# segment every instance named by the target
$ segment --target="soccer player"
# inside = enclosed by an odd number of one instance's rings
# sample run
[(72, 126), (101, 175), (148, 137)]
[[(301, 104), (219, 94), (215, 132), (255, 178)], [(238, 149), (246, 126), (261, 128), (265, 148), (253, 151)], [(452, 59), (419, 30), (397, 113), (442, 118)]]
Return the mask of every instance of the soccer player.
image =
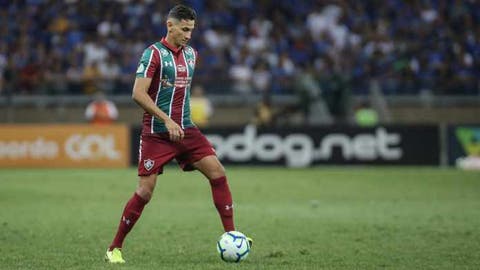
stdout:
[(197, 57), (197, 52), (187, 44), (190, 39), (195, 26), (196, 12), (189, 7), (182, 5), (177, 5), (170, 10), (167, 17), (167, 35), (159, 41), (151, 45), (144, 51), (137, 68), (132, 97), (135, 102), (145, 110), (143, 118), (143, 127), (140, 141), (138, 169), (139, 181), (135, 192), (125, 206), (116, 235), (106, 253), (105, 260), (111, 263), (125, 263), (121, 251), (124, 239), (138, 220), (145, 206), (151, 198), (157, 181), (157, 175), (162, 173), (164, 165), (175, 158), (184, 171), (198, 170), (208, 179), (211, 186), (213, 201), (218, 212), (225, 231), (235, 231), (232, 198), (224, 168), (216, 156), (214, 150), (209, 142), (191, 120), (189, 103), (191, 83)]

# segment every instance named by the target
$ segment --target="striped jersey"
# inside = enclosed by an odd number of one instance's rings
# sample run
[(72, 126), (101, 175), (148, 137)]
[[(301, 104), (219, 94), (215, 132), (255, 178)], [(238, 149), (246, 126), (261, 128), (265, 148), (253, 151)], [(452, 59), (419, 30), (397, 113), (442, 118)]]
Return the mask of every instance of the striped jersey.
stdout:
[[(152, 78), (151, 84), (148, 90), (149, 95), (158, 107), (170, 117), (174, 121), (184, 129), (185, 128), (194, 126), (190, 116), (190, 91), (197, 55), (196, 51), (191, 46), (184, 46), (176, 48), (169, 44), (163, 37), (162, 40), (151, 45), (144, 51), (140, 60), (136, 73), (136, 78)], [(168, 131), (165, 126), (162, 120), (155, 117), (145, 111), (143, 118), (143, 126), (142, 133), (159, 133)]]

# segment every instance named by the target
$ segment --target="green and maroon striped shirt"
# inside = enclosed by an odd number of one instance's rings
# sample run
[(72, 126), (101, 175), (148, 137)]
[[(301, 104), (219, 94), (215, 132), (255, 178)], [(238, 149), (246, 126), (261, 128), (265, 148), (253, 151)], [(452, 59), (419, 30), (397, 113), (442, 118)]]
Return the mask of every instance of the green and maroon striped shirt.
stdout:
[[(162, 40), (151, 45), (144, 51), (139, 63), (136, 73), (136, 78), (152, 78), (151, 84), (148, 90), (149, 95), (159, 108), (169, 116), (173, 120), (183, 128), (194, 126), (190, 116), (190, 91), (192, 79), (194, 72), (197, 55), (196, 51), (190, 46), (175, 48), (162, 37)], [(168, 132), (163, 122), (145, 111), (143, 119), (143, 126), (142, 133), (155, 133)]]

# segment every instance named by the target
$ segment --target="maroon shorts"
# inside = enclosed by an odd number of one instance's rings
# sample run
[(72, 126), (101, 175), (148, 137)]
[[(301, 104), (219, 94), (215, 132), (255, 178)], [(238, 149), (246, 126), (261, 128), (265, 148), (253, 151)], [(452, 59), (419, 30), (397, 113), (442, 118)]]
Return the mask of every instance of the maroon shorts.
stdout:
[(168, 133), (146, 134), (142, 134), (140, 140), (139, 152), (138, 175), (141, 176), (145, 176), (153, 174), (161, 174), (163, 171), (163, 166), (175, 158), (180, 166), (185, 171), (190, 171), (195, 169), (192, 164), (206, 156), (215, 155), (215, 151), (210, 143), (197, 127), (192, 127), (184, 130), (185, 135), (183, 141), (175, 142), (170, 141)]

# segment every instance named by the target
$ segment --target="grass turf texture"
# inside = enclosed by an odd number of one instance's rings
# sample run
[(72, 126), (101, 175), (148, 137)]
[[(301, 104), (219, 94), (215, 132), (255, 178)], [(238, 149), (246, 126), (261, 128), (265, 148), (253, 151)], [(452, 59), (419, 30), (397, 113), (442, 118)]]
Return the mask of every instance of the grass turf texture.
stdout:
[(235, 202), (237, 229), (254, 238), (255, 244), (247, 260), (238, 265), (222, 263), (216, 252), (216, 240), (222, 233), (220, 222), (212, 203), (209, 186), (199, 173), (184, 173), (170, 166), (159, 179), (154, 197), (124, 244), (124, 257), (127, 261), (126, 265), (109, 265), (103, 262), (104, 253), (114, 234), (125, 202), (130, 198), (136, 185), (136, 173), (135, 169), (121, 170), (0, 170), (0, 269), (290, 269), (480, 269), (480, 173), (431, 168), (394, 168), (324, 167), (301, 169), (230, 167), (228, 173)]

